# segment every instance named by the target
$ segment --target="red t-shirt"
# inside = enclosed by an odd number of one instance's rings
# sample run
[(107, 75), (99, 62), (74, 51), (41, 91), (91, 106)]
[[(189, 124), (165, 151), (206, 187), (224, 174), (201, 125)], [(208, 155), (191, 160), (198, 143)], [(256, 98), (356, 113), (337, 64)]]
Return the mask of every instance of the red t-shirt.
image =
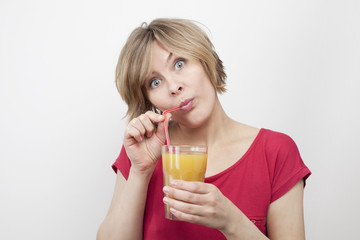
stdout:
[[(227, 169), (215, 175), (206, 178), (205, 182), (214, 185), (242, 211), (265, 235), (266, 233), (266, 218), (269, 205), (282, 196), (294, 186), (301, 179), (305, 180), (311, 173), (301, 159), (297, 146), (291, 138), (284, 134), (265, 129), (261, 129), (254, 141), (246, 153), (233, 165)], [(164, 196), (162, 189), (163, 185), (162, 160), (160, 159), (157, 164), (149, 184), (144, 216), (144, 240), (163, 239), (170, 239), (174, 240), (181, 239), (202, 239), (213, 240), (226, 239), (220, 231), (200, 225), (178, 221), (166, 220), (164, 214), (164, 205), (162, 200)], [(119, 156), (113, 166), (115, 173), (118, 168), (123, 175), (127, 180), (129, 173), (131, 163), (126, 154), (124, 147), (123, 147)]]

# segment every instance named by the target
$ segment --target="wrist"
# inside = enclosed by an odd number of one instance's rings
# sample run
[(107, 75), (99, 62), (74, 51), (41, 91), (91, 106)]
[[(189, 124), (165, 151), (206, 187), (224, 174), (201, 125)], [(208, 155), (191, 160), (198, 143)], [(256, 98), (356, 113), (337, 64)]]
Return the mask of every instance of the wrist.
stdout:
[(128, 180), (131, 179), (138, 179), (142, 182), (149, 182), (153, 172), (153, 170), (143, 171), (137, 169), (133, 167), (131, 167), (130, 170)]
[(223, 227), (225, 228), (219, 229), (224, 235), (228, 240), (243, 239), (252, 239), (256, 240), (263, 239), (268, 239), (248, 218), (241, 210), (236, 207), (236, 210), (229, 211), (229, 219), (228, 224), (227, 224)]
[(223, 228), (219, 229), (218, 230), (224, 234), (228, 240), (231, 239), (236, 239), (237, 234), (240, 223), (241, 225), (242, 219), (242, 215), (245, 215), (235, 206), (234, 210), (231, 208), (227, 215), (229, 217), (227, 222)]

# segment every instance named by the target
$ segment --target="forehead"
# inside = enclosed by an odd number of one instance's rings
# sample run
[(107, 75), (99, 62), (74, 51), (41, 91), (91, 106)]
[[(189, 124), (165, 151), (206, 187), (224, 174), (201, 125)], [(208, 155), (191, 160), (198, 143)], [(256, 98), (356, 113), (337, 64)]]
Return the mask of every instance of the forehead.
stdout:
[(174, 58), (181, 57), (189, 59), (194, 59), (189, 52), (185, 49), (180, 48), (176, 46), (172, 46), (172, 45), (164, 47), (164, 46), (155, 40), (152, 44), (151, 47), (151, 52), (150, 63), (151, 61), (150, 67), (167, 65), (173, 57)]
[(171, 52), (170, 52), (156, 41), (155, 40), (152, 44), (152, 64), (153, 65), (159, 62), (166, 62), (171, 58), (172, 54)]

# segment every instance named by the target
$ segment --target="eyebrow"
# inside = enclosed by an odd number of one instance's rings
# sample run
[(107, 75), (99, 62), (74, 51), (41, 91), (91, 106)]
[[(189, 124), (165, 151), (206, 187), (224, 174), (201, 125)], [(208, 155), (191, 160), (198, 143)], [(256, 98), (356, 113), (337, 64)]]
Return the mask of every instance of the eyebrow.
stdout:
[(169, 62), (173, 55), (173, 53), (171, 51), (167, 59), (167, 62)]
[[(167, 62), (169, 62), (173, 55), (172, 51), (171, 53), (170, 51), (168, 58), (167, 57)], [(157, 72), (152, 72), (151, 75), (152, 75)]]

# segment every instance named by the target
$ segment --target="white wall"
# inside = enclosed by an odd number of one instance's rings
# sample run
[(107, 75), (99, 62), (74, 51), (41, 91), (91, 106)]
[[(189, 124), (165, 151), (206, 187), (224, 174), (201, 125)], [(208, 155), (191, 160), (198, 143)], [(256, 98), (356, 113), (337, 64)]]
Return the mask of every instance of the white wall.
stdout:
[(0, 239), (95, 239), (96, 232), (107, 211), (112, 195), (115, 177), (110, 167), (120, 150), (125, 122), (122, 118), (126, 110), (116, 90), (114, 82), (114, 70), (120, 50), (131, 30), (142, 22), (158, 17), (180, 17), (198, 20), (209, 28), (213, 42), (226, 67), (228, 78), (228, 92), (220, 99), (229, 115), (242, 122), (287, 133), (296, 141), (304, 160), (313, 173), (308, 181), (305, 193), (306, 233), (308, 239), (358, 239), (360, 193), (358, 185), (360, 181), (359, 168), (360, 101), (359, 94), (360, 66), (360, 1), (341, 0), (337, 1), (318, 0), (292, 1), (172, 1), (164, 0), (146, 1), (32, 0), (1, 0), (0, 5)]

